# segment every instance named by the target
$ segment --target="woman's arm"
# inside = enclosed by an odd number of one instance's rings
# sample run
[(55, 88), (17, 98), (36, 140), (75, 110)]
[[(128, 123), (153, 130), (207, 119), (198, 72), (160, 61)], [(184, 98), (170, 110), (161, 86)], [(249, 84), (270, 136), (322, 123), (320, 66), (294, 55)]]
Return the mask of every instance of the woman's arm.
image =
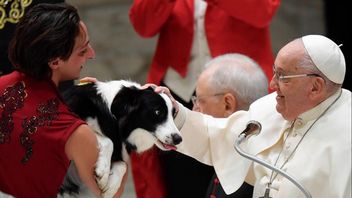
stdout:
[(67, 155), (69, 159), (74, 161), (79, 175), (81, 179), (85, 184), (97, 197), (101, 197), (102, 193), (97, 184), (95, 178), (95, 173), (94, 175), (96, 161), (97, 161), (99, 151), (98, 149), (98, 145), (96, 136), (92, 130), (86, 125), (80, 125), (74, 132), (70, 137), (66, 143), (65, 150)]

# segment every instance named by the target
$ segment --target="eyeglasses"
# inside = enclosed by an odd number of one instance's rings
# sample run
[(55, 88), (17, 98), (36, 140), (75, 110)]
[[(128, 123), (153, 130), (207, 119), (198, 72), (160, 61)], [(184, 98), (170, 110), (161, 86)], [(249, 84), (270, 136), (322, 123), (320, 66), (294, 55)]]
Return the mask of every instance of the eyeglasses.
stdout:
[(191, 98), (193, 105), (198, 105), (200, 101), (204, 100), (206, 98), (218, 96), (224, 95), (226, 93), (216, 93), (216, 94), (201, 96), (192, 96)]
[(273, 73), (274, 79), (278, 81), (279, 82), (288, 82), (288, 79), (294, 78), (307, 77), (313, 77), (311, 76), (317, 77), (321, 77), (317, 74), (301, 74), (289, 75), (285, 75), (281, 74), (276, 71), (275, 67), (273, 67)]

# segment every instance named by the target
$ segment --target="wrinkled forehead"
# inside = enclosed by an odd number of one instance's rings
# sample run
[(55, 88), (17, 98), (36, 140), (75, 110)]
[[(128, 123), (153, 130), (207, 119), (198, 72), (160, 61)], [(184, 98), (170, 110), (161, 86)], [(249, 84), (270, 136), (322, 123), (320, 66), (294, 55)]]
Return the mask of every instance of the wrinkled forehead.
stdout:
[(302, 42), (299, 40), (294, 40), (286, 45), (282, 48), (281, 48), (276, 57), (274, 64), (277, 70), (278, 69), (291, 70), (298, 69), (297, 66), (300, 60), (304, 57), (305, 53), (304, 47)]

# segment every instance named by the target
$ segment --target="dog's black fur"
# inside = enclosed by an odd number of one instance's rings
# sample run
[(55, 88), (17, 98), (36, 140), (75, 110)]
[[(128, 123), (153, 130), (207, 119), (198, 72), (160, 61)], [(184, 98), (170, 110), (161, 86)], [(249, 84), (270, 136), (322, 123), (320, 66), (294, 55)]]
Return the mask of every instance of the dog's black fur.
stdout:
[[(170, 104), (168, 107), (164, 99), (160, 94), (154, 92), (153, 88), (141, 89), (127, 81), (115, 81), (119, 83), (114, 83), (108, 86), (104, 85), (105, 89), (100, 89), (102, 82), (98, 83), (90, 83), (76, 86), (66, 91), (63, 95), (64, 99), (73, 112), (77, 114), (82, 120), (96, 119), (101, 132), (105, 136), (112, 140), (113, 144), (113, 153), (111, 159), (112, 162), (121, 161), (126, 161), (122, 153), (125, 148), (129, 154), (133, 150), (138, 150), (138, 145), (129, 139), (130, 135), (137, 129), (143, 129), (151, 133), (158, 140), (156, 132), (158, 125), (163, 124), (170, 116)], [(71, 192), (75, 193), (79, 191), (79, 186), (72, 181), (68, 181), (68, 185), (63, 185), (60, 192)], [(163, 143), (174, 145), (181, 143), (182, 139), (177, 133), (172, 133), (169, 141)]]

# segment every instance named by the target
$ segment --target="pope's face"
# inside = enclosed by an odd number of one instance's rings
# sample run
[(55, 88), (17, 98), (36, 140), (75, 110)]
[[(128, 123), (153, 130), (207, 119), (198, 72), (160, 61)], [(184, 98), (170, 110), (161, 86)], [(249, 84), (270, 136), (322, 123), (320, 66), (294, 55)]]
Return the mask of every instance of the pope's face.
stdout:
[(301, 77), (284, 79), (279, 77), (292, 75), (305, 74), (309, 73), (299, 66), (299, 58), (302, 57), (304, 50), (298, 41), (290, 43), (280, 50), (275, 60), (274, 67), (274, 76), (270, 83), (270, 88), (276, 91), (277, 95), (276, 99), (277, 103), (276, 108), (279, 113), (287, 120), (293, 120), (303, 113), (311, 108), (313, 101), (309, 98), (310, 90), (312, 90), (313, 83), (314, 77), (305, 76)]

